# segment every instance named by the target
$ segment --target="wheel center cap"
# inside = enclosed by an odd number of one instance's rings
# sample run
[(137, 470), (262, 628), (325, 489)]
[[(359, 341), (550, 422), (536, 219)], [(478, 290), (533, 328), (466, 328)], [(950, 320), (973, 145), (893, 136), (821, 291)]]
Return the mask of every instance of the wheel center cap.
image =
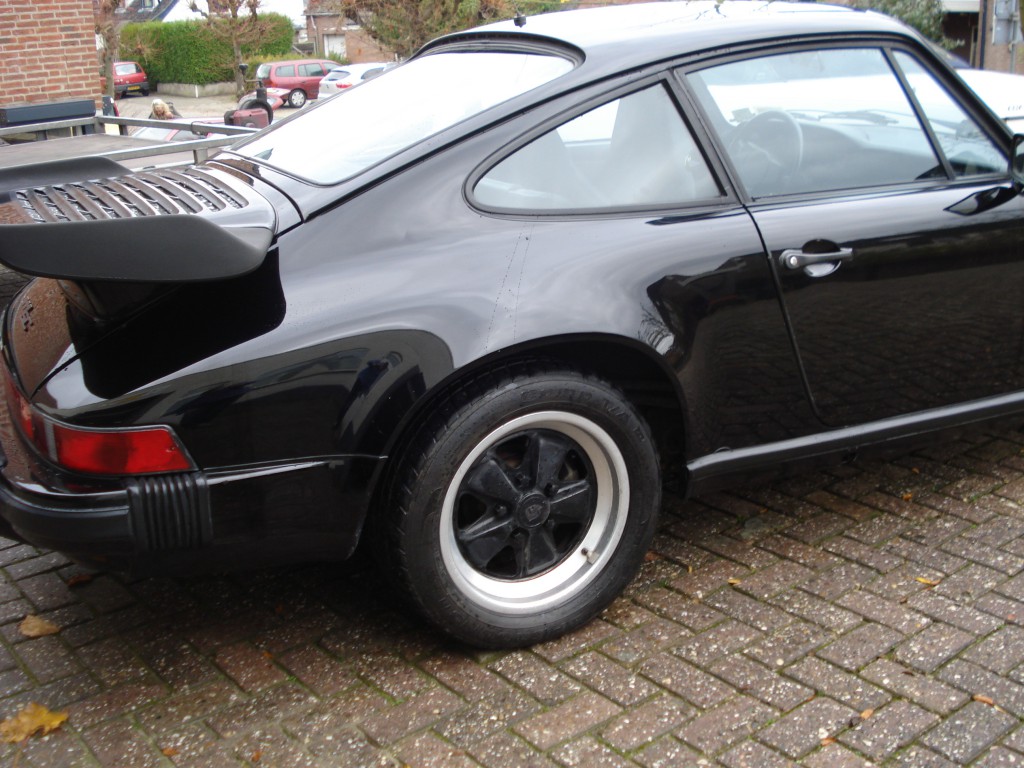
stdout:
[(547, 521), (550, 511), (550, 505), (548, 499), (540, 494), (529, 494), (522, 499), (517, 506), (516, 515), (517, 522), (523, 527), (532, 528), (541, 525)]

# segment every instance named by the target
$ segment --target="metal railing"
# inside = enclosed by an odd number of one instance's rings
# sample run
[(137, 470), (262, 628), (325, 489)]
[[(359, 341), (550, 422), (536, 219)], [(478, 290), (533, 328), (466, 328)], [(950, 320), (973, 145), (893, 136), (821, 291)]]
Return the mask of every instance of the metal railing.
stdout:
[(80, 118), (52, 121), (0, 128), (0, 137), (32, 133), (45, 135), (47, 131), (69, 129), (71, 137), (94, 133), (105, 133), (108, 125), (118, 126), (122, 135), (127, 127), (150, 127), (167, 128), (173, 125), (195, 133), (220, 135), (185, 141), (155, 141), (145, 146), (97, 151), (95, 155), (106, 157), (116, 161), (145, 157), (167, 155), (189, 151), (193, 153), (194, 162), (200, 163), (206, 160), (211, 149), (217, 149), (234, 143), (239, 136), (253, 133), (259, 129), (184, 119), (164, 120), (106, 116), (99, 114), (92, 118)]

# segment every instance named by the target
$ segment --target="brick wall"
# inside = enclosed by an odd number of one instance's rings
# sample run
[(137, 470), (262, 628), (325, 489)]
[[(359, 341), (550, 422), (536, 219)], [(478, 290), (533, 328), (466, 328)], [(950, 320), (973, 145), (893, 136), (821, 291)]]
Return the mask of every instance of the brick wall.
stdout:
[(86, 98), (97, 99), (100, 93), (99, 67), (96, 48), (95, 27), (91, 0), (0, 0), (0, 57), (3, 72), (0, 105), (5, 107)]

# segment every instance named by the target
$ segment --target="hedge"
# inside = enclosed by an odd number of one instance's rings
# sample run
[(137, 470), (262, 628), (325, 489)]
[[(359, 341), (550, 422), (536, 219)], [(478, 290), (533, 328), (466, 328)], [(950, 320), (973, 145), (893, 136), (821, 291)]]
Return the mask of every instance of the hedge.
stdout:
[[(226, 35), (217, 31), (217, 25), (225, 25), (225, 21), (216, 21), (212, 26), (204, 20), (170, 22), (152, 22), (124, 25), (120, 37), (120, 56), (124, 59), (139, 62), (146, 71), (151, 84), (166, 82), (205, 84), (234, 80), (234, 65), (230, 42)], [(294, 32), (291, 20), (280, 14), (259, 14), (259, 20), (266, 30), (258, 44), (242, 46), (243, 57), (260, 59), (285, 56), (290, 53)]]

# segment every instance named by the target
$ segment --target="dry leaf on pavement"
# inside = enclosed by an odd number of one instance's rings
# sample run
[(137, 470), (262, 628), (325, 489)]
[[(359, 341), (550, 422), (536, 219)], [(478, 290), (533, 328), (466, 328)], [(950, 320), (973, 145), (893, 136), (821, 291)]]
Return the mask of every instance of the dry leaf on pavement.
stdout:
[(14, 716), (0, 722), (0, 740), (7, 743), (14, 743), (23, 741), (36, 734), (45, 735), (58, 728), (68, 717), (67, 712), (54, 712), (43, 706), (35, 703), (29, 703)]
[(84, 573), (79, 573), (72, 576), (67, 580), (67, 586), (70, 588), (90, 583), (94, 578), (94, 574), (83, 572)]
[(27, 615), (18, 626), (19, 631), (23, 636), (31, 638), (36, 638), (59, 633), (60, 627), (47, 620), (34, 615)]

